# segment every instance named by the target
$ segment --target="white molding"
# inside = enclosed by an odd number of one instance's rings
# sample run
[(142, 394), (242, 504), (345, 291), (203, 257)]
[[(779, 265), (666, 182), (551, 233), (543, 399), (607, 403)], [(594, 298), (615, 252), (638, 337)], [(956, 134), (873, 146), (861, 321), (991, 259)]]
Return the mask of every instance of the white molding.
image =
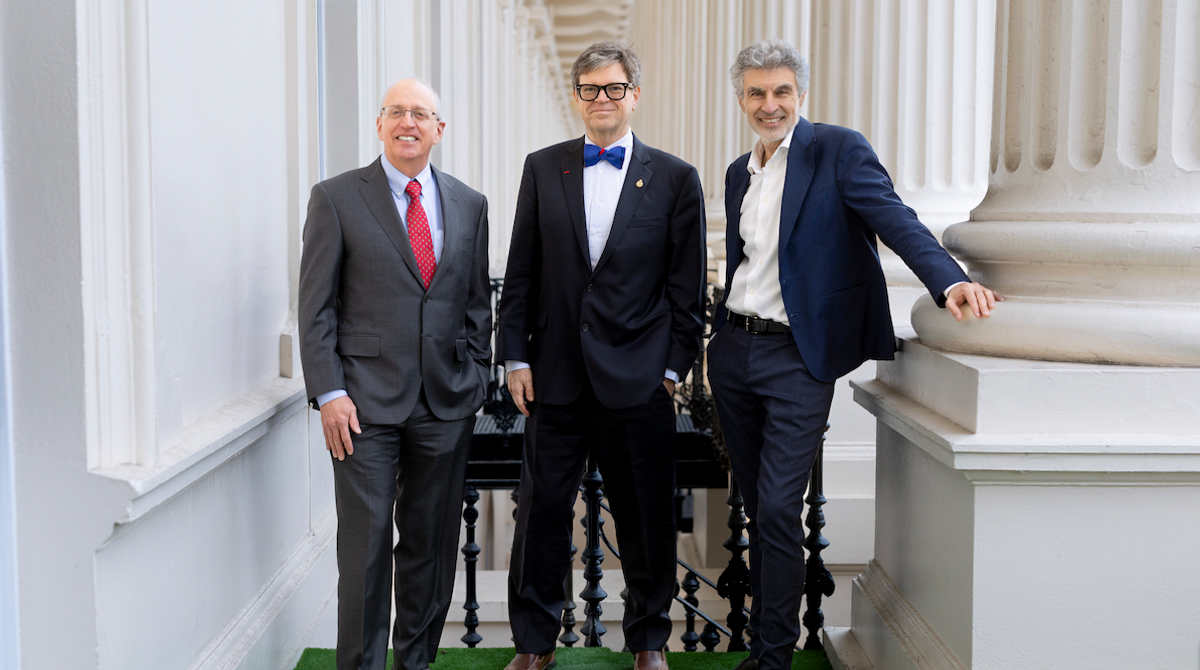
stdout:
[[(274, 660), (273, 667), (292, 668), (300, 655), (289, 648), (301, 642), (312, 617), (320, 608), (307, 607), (310, 603), (296, 603), (304, 596), (312, 596), (323, 603), (336, 586), (336, 572), (315, 568), (332, 554), (337, 526), (336, 513), (331, 508), (317, 523), (311, 534), (304, 540), (259, 593), (194, 660), (188, 670), (227, 670), (238, 668), (253, 670), (273, 666), (264, 664)], [(289, 650), (287, 657), (280, 654), (285, 649)]]
[(384, 0), (358, 0), (356, 13), (358, 41), (358, 97), (359, 117), (362, 121), (360, 126), (359, 165), (367, 165), (382, 152), (372, 121), (378, 116), (378, 106), (387, 84), (382, 82), (386, 72), (386, 37), (383, 33), (386, 23), (383, 19), (386, 15)]
[(257, 387), (225, 406), (186, 427), (180, 440), (164, 451), (158, 463), (153, 466), (127, 464), (94, 470), (94, 474), (125, 482), (133, 494), (123, 516), (115, 520), (116, 525), (109, 541), (127, 531), (132, 523), (142, 518), (252, 445), (273, 428), (297, 413), (307, 410), (307, 401), (303, 378), (278, 377)]
[(967, 670), (962, 663), (897, 588), (876, 561), (872, 560), (864, 571), (855, 580), (861, 591), (890, 632), (919, 670)]
[(133, 463), (153, 465), (157, 459), (154, 248), (151, 194), (149, 87), (146, 0), (105, 1), (82, 0), (78, 8), (80, 197), (88, 465), (97, 468)]
[(944, 464), (962, 472), (972, 481), (997, 483), (1064, 484), (1110, 484), (1114, 483), (1163, 485), (1200, 484), (1200, 443), (1195, 435), (1132, 434), (1009, 434), (973, 433), (907, 397), (878, 380), (866, 382), (851, 382), (857, 402), (873, 414), (880, 422), (901, 435)]
[(301, 376), (298, 329), (298, 288), (302, 243), (302, 235), (309, 190), (319, 177), (319, 147), (318, 128), (319, 108), (316, 4), (307, 0), (294, 0), (286, 5), (288, 43), (289, 55), (287, 62), (287, 95), (290, 109), (287, 114), (288, 150), (288, 239), (287, 244), (289, 296), (288, 315), (280, 333), (280, 375), (288, 378)]
[(873, 666), (849, 627), (824, 627), (822, 631), (823, 642), (830, 664), (834, 670), (873, 670)]

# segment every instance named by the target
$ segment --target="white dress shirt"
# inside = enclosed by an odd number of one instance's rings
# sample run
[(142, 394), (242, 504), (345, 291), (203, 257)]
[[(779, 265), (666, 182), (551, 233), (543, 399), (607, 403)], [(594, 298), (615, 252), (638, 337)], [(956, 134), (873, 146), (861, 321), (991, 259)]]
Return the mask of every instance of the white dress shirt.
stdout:
[(779, 242), (779, 225), (786, 172), (787, 158), (793, 133), (789, 131), (764, 167), (762, 160), (764, 150), (761, 139), (756, 143), (747, 165), (750, 175), (750, 183), (741, 203), (739, 233), (744, 243), (743, 252), (744, 256), (736, 270), (727, 300), (727, 308), (734, 313), (759, 317), (786, 324), (788, 320), (781, 293), (778, 252)]
[[(607, 147), (606, 151), (616, 147), (624, 147), (625, 153), (622, 167), (618, 169), (606, 160), (601, 160), (594, 165), (583, 169), (585, 217), (590, 266), (594, 270), (606, 245), (615, 216), (616, 209), (632, 157), (633, 135), (631, 129), (620, 139)], [(505, 360), (505, 370), (510, 372), (531, 367), (526, 361)], [(674, 370), (666, 369), (664, 377), (677, 383), (680, 377)], [(596, 145), (593, 141), (585, 135), (584, 144)]]
[[(436, 180), (429, 163), (415, 178), (421, 185), (420, 201), (429, 225), (432, 244), (436, 261), (440, 262), (444, 239), (439, 193)], [(405, 190), (412, 179), (393, 166), (385, 156), (380, 158), (398, 214), (407, 231), (407, 215), (410, 199)], [(348, 395), (344, 388), (318, 395), (316, 400), (319, 407), (336, 398)]]
[[(735, 271), (726, 304), (729, 311), (746, 316), (755, 316), (784, 324), (790, 323), (782, 297), (779, 270), (780, 217), (786, 174), (787, 158), (793, 133), (788, 132), (769, 160), (763, 165), (762, 158), (765, 153), (761, 139), (756, 143), (747, 165), (750, 175), (750, 183), (741, 203), (740, 211), (739, 234), (744, 243), (743, 258)], [(956, 282), (942, 292), (947, 296), (950, 289), (962, 282)]]

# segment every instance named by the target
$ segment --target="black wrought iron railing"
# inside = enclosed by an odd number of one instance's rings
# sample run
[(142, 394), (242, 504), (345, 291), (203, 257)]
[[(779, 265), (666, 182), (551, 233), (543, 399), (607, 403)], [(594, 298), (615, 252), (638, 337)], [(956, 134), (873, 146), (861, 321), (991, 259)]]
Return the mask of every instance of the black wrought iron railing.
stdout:
[[(750, 631), (746, 602), (750, 595), (749, 571), (745, 554), (748, 548), (747, 523), (742, 497), (729, 474), (729, 462), (712, 398), (705, 383), (704, 356), (699, 356), (687, 380), (676, 388), (677, 432), (676, 485), (681, 489), (727, 489), (729, 538), (722, 544), (731, 556), (715, 584), (696, 569), (681, 560), (676, 561), (685, 573), (675, 599), (684, 608), (685, 624), (680, 640), (683, 651), (715, 651), (723, 638), (728, 639), (727, 652), (748, 650)], [(480, 644), (476, 574), (481, 547), (475, 542), (480, 490), (511, 490), (515, 501), (520, 478), (524, 418), (514, 407), (499, 364), (494, 366), (482, 417), (477, 422), (469, 459), (463, 516), (466, 527), (466, 541), (462, 549), (466, 572), (465, 633), (461, 639), (469, 648)], [(564, 586), (566, 598), (559, 641), (569, 648), (582, 639), (585, 647), (599, 646), (606, 629), (601, 620), (604, 601), (609, 597), (602, 587), (605, 548), (619, 559), (619, 550), (604, 533), (604, 512), (611, 511), (604, 502), (603, 477), (591, 458), (579, 486), (586, 507), (582, 522), (586, 543), (582, 554), (585, 585), (577, 596), (584, 601), (583, 622), (576, 635), (574, 574), (569, 571)], [(824, 528), (823, 437), (810, 477), (806, 520), (805, 611), (801, 620), (808, 633), (804, 649), (821, 649), (820, 630), (825, 620), (820, 603), (834, 592), (834, 582), (820, 555), (829, 544), (820, 531)], [(696, 593), (707, 586), (729, 605), (724, 624), (702, 610)], [(720, 300), (720, 288), (710, 284), (706, 298), (706, 341), (709, 336), (715, 306)], [(503, 280), (492, 279), (493, 311), (498, 302)], [(701, 632), (696, 632), (697, 617), (705, 622)], [(578, 548), (571, 544), (572, 565)]]

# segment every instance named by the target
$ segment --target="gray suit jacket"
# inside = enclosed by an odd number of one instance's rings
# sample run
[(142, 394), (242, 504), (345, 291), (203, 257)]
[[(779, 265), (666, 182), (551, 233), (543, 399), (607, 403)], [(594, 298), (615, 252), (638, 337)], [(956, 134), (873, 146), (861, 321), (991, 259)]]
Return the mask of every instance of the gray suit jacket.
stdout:
[(302, 363), (310, 402), (323, 393), (344, 388), (356, 406), (361, 424), (401, 424), (409, 417), (423, 384), (433, 414), (446, 421), (473, 415), (482, 404), (490, 363), (491, 310), (489, 290), (487, 202), (483, 195), (433, 167), (440, 195), (444, 236), (442, 256), (427, 292), (422, 285), (415, 256), (389, 187), (380, 158), (369, 166), (336, 176), (313, 186), (306, 222), (300, 275), (299, 318)]

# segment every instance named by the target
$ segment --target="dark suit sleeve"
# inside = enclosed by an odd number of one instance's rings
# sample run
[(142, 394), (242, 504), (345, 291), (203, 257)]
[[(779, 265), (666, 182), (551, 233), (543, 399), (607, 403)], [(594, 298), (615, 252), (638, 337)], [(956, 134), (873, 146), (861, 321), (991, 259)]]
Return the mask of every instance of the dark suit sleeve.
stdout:
[(685, 377), (699, 354), (703, 330), (703, 298), (705, 287), (706, 259), (704, 237), (706, 230), (703, 194), (698, 172), (691, 167), (676, 200), (669, 223), (668, 268), (666, 294), (671, 310), (671, 345), (667, 356), (668, 368), (678, 373), (681, 379)]
[(472, 266), (468, 290), (466, 316), (467, 336), (470, 356), (479, 363), (488, 367), (491, 362), (491, 344), (492, 312), (490, 298), (489, 262), (488, 253), (488, 207), (486, 198), (482, 198), (479, 214), (476, 224), (475, 246), (472, 253)]
[(540, 245), (538, 230), (538, 201), (536, 183), (531, 157), (527, 157), (519, 191), (501, 301), (499, 307), (499, 323), (497, 348), (499, 360), (514, 360), (530, 362), (529, 336), (532, 331), (532, 320), (536, 315), (536, 296), (531, 294), (532, 288), (539, 285), (541, 264)]
[(918, 219), (915, 212), (904, 204), (895, 192), (891, 181), (866, 139), (858, 132), (850, 132), (844, 139), (838, 153), (837, 180), (844, 201), (875, 233), (888, 246), (908, 265), (927, 288), (939, 306), (945, 306), (943, 291), (956, 282), (970, 281), (960, 267), (940, 245), (932, 234)]
[(308, 396), (312, 403), (318, 395), (346, 387), (340, 356), (336, 353), (338, 316), (337, 308), (343, 251), (343, 240), (339, 217), (330, 196), (320, 183), (312, 188), (303, 236), (303, 247), (299, 283), (299, 328), (301, 356)]

